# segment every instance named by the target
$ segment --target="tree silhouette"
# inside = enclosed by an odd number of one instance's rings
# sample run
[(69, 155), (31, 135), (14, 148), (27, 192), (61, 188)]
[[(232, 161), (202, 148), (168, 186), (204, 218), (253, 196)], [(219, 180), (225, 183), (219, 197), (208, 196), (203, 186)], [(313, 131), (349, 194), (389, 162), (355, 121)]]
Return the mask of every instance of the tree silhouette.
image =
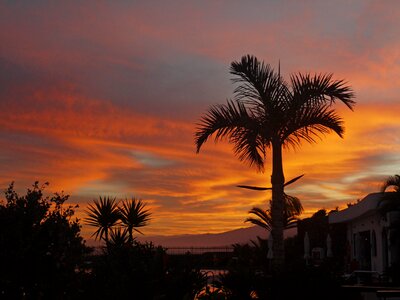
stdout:
[[(382, 213), (384, 213), (395, 210), (400, 210), (400, 176), (398, 175), (393, 175), (395, 176), (390, 176), (386, 179), (381, 188), (381, 192), (384, 193), (382, 197), (382, 199), (380, 203), (380, 209)], [(394, 192), (386, 192), (389, 188), (393, 188)]]
[[(285, 203), (284, 206), (284, 228), (287, 229), (295, 227), (297, 223), (298, 217), (303, 211), (303, 207), (300, 201), (297, 197), (289, 196), (291, 195), (284, 194)], [(257, 225), (269, 231), (271, 231), (272, 226), (272, 222), (271, 209), (264, 210), (259, 207), (253, 207), (249, 212), (257, 217), (250, 217), (245, 220), (245, 222), (249, 222), (255, 225)], [(271, 206), (271, 200), (270, 203)]]
[(73, 219), (76, 207), (69, 206), (65, 207), (64, 204), (70, 196), (58, 192), (51, 197), (44, 197), (44, 190), (48, 183), (41, 186), (36, 181), (32, 188), (28, 189), (26, 194), (21, 196), (16, 193), (13, 182), (5, 192), (6, 202), (0, 202), (0, 288), (2, 299), (72, 299), (79, 298), (79, 282), (85, 272), (84, 260), (89, 251), (80, 235), (80, 225), (78, 219)]
[(87, 208), (87, 215), (88, 215), (85, 219), (86, 224), (97, 228), (93, 235), (97, 238), (105, 240), (106, 244), (108, 243), (109, 231), (112, 227), (118, 224), (120, 217), (118, 206), (115, 198), (105, 197), (99, 197), (99, 201), (94, 200), (94, 205), (89, 204)]
[(137, 228), (143, 227), (147, 225), (150, 218), (151, 213), (145, 207), (145, 203), (140, 199), (133, 198), (130, 200), (125, 200), (122, 205), (119, 209), (121, 222), (126, 228), (129, 235), (129, 239), (132, 243), (133, 239), (133, 230), (141, 234), (143, 233)]
[[(381, 214), (385, 215), (390, 212), (400, 212), (400, 176), (396, 174), (396, 175), (388, 177), (383, 184), (381, 188), (382, 196), (378, 207)], [(396, 240), (400, 243), (400, 218), (395, 218), (391, 223), (389, 228), (392, 230), (391, 241), (394, 245)], [(395, 191), (391, 192), (385, 192), (390, 188), (391, 188)]]
[(203, 145), (213, 135), (216, 141), (226, 139), (233, 144), (233, 150), (240, 160), (256, 166), (259, 171), (264, 171), (266, 157), (269, 149), (272, 153), (272, 205), (271, 209), (274, 258), (273, 262), (276, 270), (280, 272), (283, 268), (284, 262), (284, 247), (283, 240), (284, 218), (284, 176), (282, 160), (282, 148), (291, 146), (295, 147), (300, 145), (302, 141), (315, 142), (317, 137), (333, 131), (342, 138), (344, 130), (342, 120), (331, 107), (338, 99), (351, 109), (355, 103), (353, 91), (343, 80), (332, 80), (332, 74), (325, 74), (313, 75), (300, 73), (291, 75), (289, 83), (285, 81), (278, 72), (274, 71), (271, 67), (253, 56), (247, 55), (237, 62), (232, 62), (230, 72), (234, 76), (233, 83), (239, 84), (234, 91), (234, 100), (228, 100), (225, 105), (213, 105), (201, 119), (195, 134), (195, 141), (198, 153)]

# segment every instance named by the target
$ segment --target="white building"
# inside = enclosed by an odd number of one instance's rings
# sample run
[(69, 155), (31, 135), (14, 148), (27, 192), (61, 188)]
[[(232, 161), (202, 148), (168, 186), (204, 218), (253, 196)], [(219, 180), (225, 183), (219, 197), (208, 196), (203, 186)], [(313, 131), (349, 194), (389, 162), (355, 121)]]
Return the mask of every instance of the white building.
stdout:
[(393, 211), (383, 215), (378, 209), (382, 202), (383, 193), (374, 193), (367, 196), (357, 203), (341, 211), (333, 212), (329, 214), (329, 224), (340, 223), (347, 223), (347, 237), (350, 259), (358, 270), (365, 270), (376, 271), (381, 273), (386, 271), (393, 263), (399, 262), (400, 256), (400, 245), (398, 237), (395, 239), (394, 230), (391, 228), (395, 220), (399, 220), (400, 214), (398, 211)]

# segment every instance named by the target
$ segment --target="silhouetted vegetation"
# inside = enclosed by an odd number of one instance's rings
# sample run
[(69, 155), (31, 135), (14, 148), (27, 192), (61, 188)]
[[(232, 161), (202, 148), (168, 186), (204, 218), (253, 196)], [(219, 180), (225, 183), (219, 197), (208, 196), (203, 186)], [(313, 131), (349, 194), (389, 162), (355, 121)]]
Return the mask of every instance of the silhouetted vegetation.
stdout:
[(75, 207), (70, 206), (64, 207), (69, 196), (61, 193), (48, 198), (42, 194), (47, 184), (41, 186), (36, 181), (32, 188), (27, 190), (26, 195), (21, 196), (16, 193), (13, 182), (5, 192), (5, 202), (0, 203), (0, 288), (1, 298), (10, 299), (72, 299), (78, 297), (80, 292), (82, 275), (86, 269), (84, 263), (85, 255), (89, 252), (80, 234), (79, 220), (73, 218)]
[[(284, 194), (284, 228), (287, 229), (296, 227), (298, 219), (298, 215), (299, 217), (303, 211), (303, 207), (300, 201), (297, 197), (289, 196), (291, 195)], [(266, 229), (266, 230), (271, 231), (272, 227), (272, 219), (271, 208), (272, 204), (270, 200), (270, 209), (264, 210), (259, 207), (253, 207), (248, 213), (257, 216), (255, 217), (250, 217), (245, 220), (245, 222), (248, 222)]]
[(127, 236), (131, 244), (134, 241), (133, 230), (141, 234), (143, 233), (138, 229), (147, 225), (151, 215), (149, 211), (145, 209), (146, 205), (142, 200), (134, 198), (118, 203), (115, 198), (105, 197), (99, 197), (99, 201), (95, 199), (93, 205), (89, 203), (87, 210), (88, 217), (85, 220), (87, 224), (97, 228), (93, 235), (94, 235), (96, 239), (103, 239), (107, 245), (109, 241), (109, 233), (110, 231), (114, 241), (123, 239)]
[(87, 279), (86, 286), (86, 295), (88, 298), (107, 299), (123, 299), (127, 298), (146, 299), (159, 299), (160, 295), (163, 291), (164, 272), (163, 257), (165, 253), (162, 248), (156, 248), (150, 244), (141, 244), (136, 242), (123, 244), (118, 243), (116, 244), (110, 241), (109, 246), (99, 255), (92, 256), (91, 267), (91, 272)]
[(231, 300), (244, 299), (335, 299), (342, 298), (347, 299), (345, 294), (340, 288), (341, 278), (332, 267), (332, 261), (325, 261), (317, 267), (311, 265), (307, 265), (302, 257), (302, 244), (300, 248), (297, 237), (293, 237), (285, 240), (285, 247), (295, 250), (286, 252), (286, 265), (283, 272), (276, 273), (271, 267), (266, 255), (268, 251), (268, 245), (267, 240), (259, 239), (251, 244), (241, 245), (235, 245), (234, 256), (227, 268), (228, 272), (219, 279), (214, 285), (218, 287), (223, 291), (226, 298)]
[[(218, 300), (275, 299), (354, 299), (357, 295), (350, 295), (340, 288), (342, 273), (345, 267), (345, 229), (341, 227), (332, 227), (328, 223), (326, 210), (317, 211), (312, 217), (298, 221), (298, 235), (285, 240), (285, 268), (278, 273), (271, 265), (271, 259), (267, 257), (269, 241), (260, 238), (245, 245), (234, 245), (234, 251), (228, 255), (218, 256), (214, 253), (174, 255), (167, 255), (166, 250), (149, 243), (139, 243), (132, 236), (132, 231), (147, 224), (150, 214), (143, 202), (131, 199), (131, 206), (123, 201), (127, 220), (121, 221), (121, 209), (113, 199), (103, 198), (88, 211), (98, 222), (97, 236), (106, 241), (106, 245), (94, 252), (86, 246), (80, 234), (79, 220), (73, 217), (77, 206), (65, 206), (69, 196), (61, 193), (46, 198), (43, 193), (47, 184), (40, 186), (38, 182), (23, 196), (18, 195), (12, 183), (5, 192), (5, 200), (0, 205), (0, 258), (1, 268), (0, 277), (1, 299), (116, 299), (171, 300), (214, 299)], [(314, 247), (324, 247), (328, 233), (332, 236), (334, 256), (315, 263), (306, 263), (303, 257), (303, 239), (307, 231)], [(209, 273), (204, 271), (205, 267), (225, 269), (225, 274), (209, 277)], [(111, 222), (102, 222), (100, 211), (109, 217), (111, 211), (119, 217)]]
[(125, 200), (121, 208), (111, 198), (101, 198), (89, 211), (89, 219), (97, 224), (96, 236), (106, 241), (107, 247), (103, 247), (96, 252), (92, 252), (85, 244), (80, 234), (81, 227), (78, 219), (74, 218), (76, 206), (64, 206), (69, 197), (61, 193), (47, 198), (43, 193), (47, 184), (41, 186), (36, 181), (32, 188), (23, 196), (18, 195), (12, 183), (5, 192), (5, 200), (0, 205), (0, 294), (0, 299), (123, 299), (127, 298), (142, 299), (191, 299), (205, 286), (206, 278), (200, 271), (196, 261), (189, 255), (184, 259), (168, 261), (165, 249), (146, 243), (139, 243), (131, 236), (134, 230), (147, 224), (150, 214), (141, 200)]
[[(396, 175), (390, 176), (386, 179), (381, 188), (382, 196), (379, 206), (379, 211), (385, 218), (388, 213), (392, 215), (392, 219), (390, 224), (388, 228), (391, 231), (390, 238), (391, 247), (395, 248), (400, 249), (400, 175)], [(391, 266), (388, 270), (388, 274), (392, 279), (395, 284), (400, 284), (400, 257), (393, 257), (398, 259), (397, 261), (393, 261)], [(394, 190), (391, 192), (385, 192), (390, 189)]]
[(282, 147), (299, 146), (302, 141), (315, 142), (316, 137), (333, 131), (342, 137), (344, 132), (343, 121), (331, 107), (337, 100), (342, 102), (351, 110), (355, 104), (353, 91), (343, 80), (333, 80), (331, 74), (326, 75), (292, 74), (288, 83), (272, 67), (253, 56), (247, 55), (240, 60), (231, 63), (230, 73), (234, 76), (233, 82), (238, 84), (234, 91), (235, 96), (233, 100), (228, 100), (226, 104), (212, 106), (200, 121), (195, 136), (195, 141), (198, 153), (206, 141), (214, 135), (216, 141), (225, 139), (233, 144), (234, 152), (239, 159), (257, 167), (259, 171), (263, 171), (268, 151), (272, 151), (272, 208), (271, 206), (273, 246), (274, 257), (273, 262), (277, 270), (283, 270), (284, 264), (284, 246), (283, 241), (284, 219), (284, 185), (285, 181), (282, 160)]

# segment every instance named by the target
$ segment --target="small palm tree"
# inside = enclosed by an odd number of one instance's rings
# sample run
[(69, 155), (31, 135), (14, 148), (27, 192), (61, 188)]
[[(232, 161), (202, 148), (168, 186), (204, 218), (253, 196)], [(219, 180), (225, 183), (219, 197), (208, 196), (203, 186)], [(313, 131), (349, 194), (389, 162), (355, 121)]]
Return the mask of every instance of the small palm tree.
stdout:
[[(396, 174), (397, 175), (391, 176), (389, 176), (383, 184), (381, 188), (381, 192), (384, 193), (380, 204), (380, 211), (383, 213), (390, 212), (388, 211), (400, 210), (400, 176)], [(391, 188), (395, 191), (389, 193), (385, 192), (390, 188)]]
[(95, 239), (104, 239), (105, 242), (108, 243), (109, 231), (110, 229), (118, 224), (120, 218), (120, 214), (118, 209), (118, 205), (115, 198), (105, 197), (99, 197), (99, 201), (95, 200), (93, 205), (89, 204), (87, 208), (87, 215), (88, 215), (85, 219), (86, 224), (92, 226), (97, 227), (97, 229), (94, 233)]
[(381, 188), (381, 192), (385, 192), (389, 187), (392, 187), (393, 188), (395, 192), (400, 194), (400, 176), (396, 174), (397, 175), (391, 176), (389, 176), (383, 184)]
[[(284, 216), (284, 228), (287, 229), (295, 227), (297, 224), (298, 217), (303, 211), (303, 207), (300, 201), (297, 197), (289, 196), (291, 195), (284, 194), (285, 199)], [(271, 209), (264, 210), (259, 207), (253, 207), (249, 212), (257, 217), (250, 217), (245, 220), (245, 222), (249, 222), (255, 225), (257, 225), (271, 232), (272, 226), (272, 222)], [(271, 201), (270, 204), (271, 207)]]
[[(400, 176), (396, 174), (393, 176), (389, 176), (383, 184), (381, 188), (381, 192), (383, 193), (381, 200), (379, 204), (379, 210), (382, 215), (386, 216), (387, 213), (392, 212), (400, 212)], [(391, 242), (395, 244), (395, 241), (400, 239), (400, 219), (398, 218), (391, 221), (389, 228), (392, 232), (390, 236)], [(389, 188), (393, 188), (394, 192), (386, 192)]]
[(272, 205), (271, 209), (272, 225), (272, 234), (274, 241), (274, 266), (277, 271), (282, 271), (284, 264), (284, 247), (283, 240), (284, 218), (284, 187), (285, 179), (283, 170), (282, 153), (283, 148), (299, 146), (302, 141), (315, 142), (319, 136), (333, 131), (342, 138), (344, 132), (343, 121), (331, 107), (338, 100), (342, 102), (350, 109), (355, 105), (353, 90), (342, 80), (332, 80), (332, 74), (324, 75), (295, 74), (290, 77), (290, 82), (286, 82), (281, 76), (279, 71), (277, 72), (268, 65), (253, 56), (248, 55), (242, 57), (241, 61), (231, 63), (230, 73), (234, 76), (233, 82), (239, 84), (234, 91), (235, 96), (234, 100), (228, 100), (226, 104), (212, 106), (201, 120), (195, 134), (195, 142), (198, 153), (206, 141), (213, 135), (216, 141), (225, 139), (234, 145), (233, 150), (239, 159), (257, 167), (259, 171), (263, 171), (268, 151), (272, 153)]
[(146, 204), (140, 199), (133, 198), (130, 200), (125, 200), (122, 205), (119, 209), (121, 221), (126, 228), (129, 235), (129, 239), (132, 243), (133, 239), (133, 231), (143, 234), (138, 228), (143, 227), (147, 225), (150, 218), (151, 214), (149, 210), (145, 209)]

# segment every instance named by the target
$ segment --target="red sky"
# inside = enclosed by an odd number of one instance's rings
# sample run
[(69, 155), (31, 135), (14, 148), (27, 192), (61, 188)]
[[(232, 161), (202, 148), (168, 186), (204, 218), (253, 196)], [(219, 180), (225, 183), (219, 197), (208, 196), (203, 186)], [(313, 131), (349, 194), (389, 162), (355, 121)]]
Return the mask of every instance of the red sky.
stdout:
[[(359, 1), (147, 1), (119, 1), (115, 3), (108, 1), (62, 2), (0, 1), (0, 185), (4, 190), (12, 180), (21, 193), (36, 180), (50, 182), (49, 193), (62, 190), (71, 195), (71, 202), (79, 204), (78, 216), (83, 217), (86, 204), (102, 194), (123, 198), (134, 196), (144, 199), (153, 212), (152, 224), (143, 230), (147, 234), (168, 234), (218, 232), (246, 226), (243, 222), (249, 209), (255, 205), (266, 205), (270, 195), (236, 188), (238, 184), (268, 185), (271, 170), (268, 164), (264, 175), (235, 159), (229, 144), (206, 144), (201, 153), (196, 155), (193, 137), (197, 121), (210, 105), (223, 102), (232, 96), (233, 86), (230, 81), (229, 64), (246, 54), (253, 54), (276, 67), (280, 59), (282, 72), (287, 78), (291, 72), (333, 72), (336, 79), (346, 79), (355, 91), (357, 104), (353, 113), (340, 104), (337, 109), (345, 121), (345, 139), (330, 135), (322, 138), (319, 143), (284, 152), (284, 167), (287, 180), (305, 172), (305, 176), (287, 191), (303, 200), (307, 216), (319, 208), (335, 209), (379, 190), (382, 179), (399, 172), (400, 160), (400, 3), (396, 1)], [(83, 226), (83, 231), (87, 237), (93, 229)]]

